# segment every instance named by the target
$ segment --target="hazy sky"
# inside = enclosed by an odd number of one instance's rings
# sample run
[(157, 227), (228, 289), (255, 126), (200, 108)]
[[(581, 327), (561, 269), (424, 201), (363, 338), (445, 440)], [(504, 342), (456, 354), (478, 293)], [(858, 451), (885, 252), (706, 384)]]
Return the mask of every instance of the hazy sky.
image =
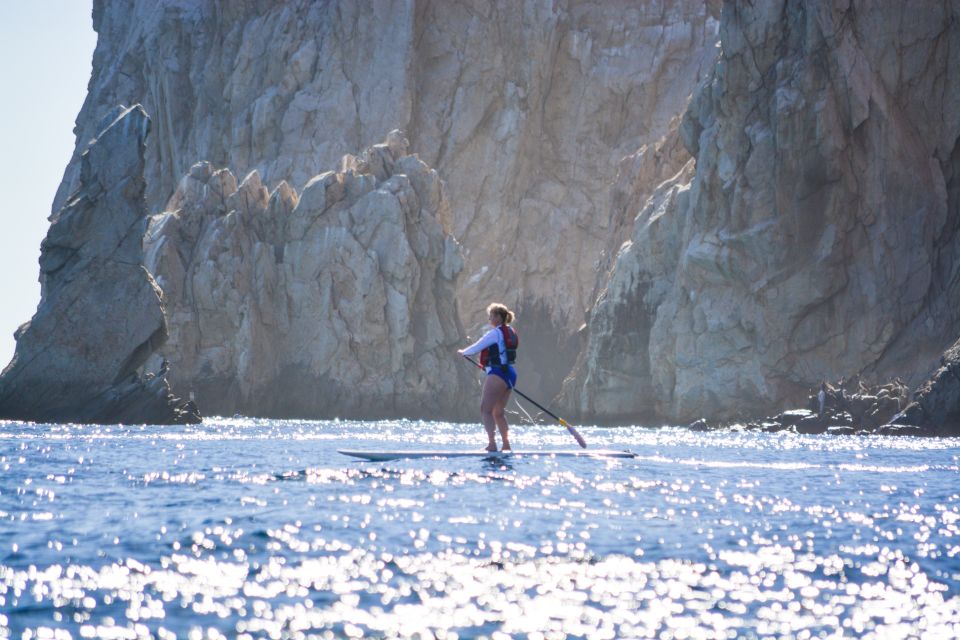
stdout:
[(92, 0), (0, 0), (0, 77), (3, 95), (0, 99), (0, 190), (2, 194), (0, 238), (0, 371), (11, 360), (14, 350), (13, 333), (19, 325), (31, 318), (39, 301), (38, 266), (39, 246), (47, 230), (51, 204), (74, 147), (73, 125), (85, 97), (96, 39), (91, 20)]

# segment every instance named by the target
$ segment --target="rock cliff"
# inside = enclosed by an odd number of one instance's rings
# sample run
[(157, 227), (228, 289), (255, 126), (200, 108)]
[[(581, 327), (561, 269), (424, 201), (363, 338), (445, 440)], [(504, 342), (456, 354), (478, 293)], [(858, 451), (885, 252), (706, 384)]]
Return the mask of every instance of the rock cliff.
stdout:
[(136, 423), (182, 423), (199, 421), (197, 413), (182, 406), (170, 393), (163, 364), (155, 374), (140, 376), (137, 370), (167, 337), (160, 290), (142, 263), (142, 240), (147, 224), (143, 177), (145, 144), (151, 121), (139, 105), (131, 108), (112, 110), (101, 124), (102, 130), (81, 154), (78, 188), (53, 218), (40, 252), (42, 299), (32, 320), (18, 329), (15, 357), (0, 377), (0, 417), (45, 422)]
[[(448, 183), (452, 232), (464, 247), (465, 268), (456, 285), (466, 327), (476, 334), (487, 302), (497, 298), (517, 310), (526, 341), (525, 389), (542, 397), (556, 392), (580, 348), (575, 335), (593, 301), (599, 265), (608, 263), (611, 237), (629, 232), (609, 189), (621, 159), (663, 138), (712, 63), (718, 26), (715, 3), (696, 0), (644, 2), (572, 0), (494, 3), (470, 0), (289, 1), (273, 3), (219, 0), (112, 3), (96, 0), (93, 24), (99, 35), (88, 97), (77, 120), (78, 141), (87, 139), (104, 109), (120, 100), (140, 101), (155, 118), (156, 144), (148, 148), (147, 170), (149, 210), (161, 212), (192, 164), (201, 158), (243, 176), (255, 170), (264, 184), (287, 183), (298, 190), (345, 155), (379, 141), (394, 128), (404, 129), (415, 152)], [(56, 202), (62, 202), (77, 181), (76, 161), (68, 167)]]
[(163, 291), (172, 334), (158, 356), (170, 360), (173, 384), (194, 390), (197, 402), (209, 413), (244, 413), (277, 417), (330, 416), (371, 417), (405, 415), (465, 418), (464, 401), (474, 376), (454, 355), (462, 334), (454, 294), (455, 277), (462, 268), (461, 249), (449, 233), (450, 209), (439, 174), (407, 151), (408, 141), (396, 130), (382, 143), (341, 161), (341, 168), (312, 177), (300, 194), (283, 181), (269, 192), (257, 171), (252, 171), (239, 183), (231, 171), (200, 161), (182, 178), (167, 211), (153, 217), (145, 243), (146, 260)]
[(858, 374), (880, 380), (901, 374), (909, 383), (919, 382), (960, 332), (960, 143), (960, 72), (960, 7), (953, 3), (804, 2), (783, 0), (753, 4), (725, 3), (721, 16), (720, 55), (708, 80), (696, 92), (680, 128), (686, 148), (696, 157), (695, 176), (663, 185), (651, 199), (634, 203), (638, 216), (631, 241), (623, 247), (592, 312), (588, 345), (575, 374), (567, 383), (566, 399), (584, 412), (653, 413), (673, 418), (758, 416), (788, 402), (797, 403), (821, 380)]
[[(147, 204), (155, 217), (146, 248), (169, 303), (171, 341), (164, 349), (175, 382), (211, 400), (215, 411), (283, 414), (441, 412), (440, 388), (459, 399), (465, 382), (439, 355), (463, 338), (454, 299), (470, 332), (480, 328), (484, 304), (496, 298), (517, 309), (524, 348), (523, 389), (543, 399), (553, 394), (576, 360), (562, 394), (569, 408), (598, 419), (656, 415), (672, 420), (770, 415), (785, 404), (804, 404), (809, 388), (856, 374), (874, 382), (901, 376), (911, 385), (925, 378), (960, 332), (960, 78), (960, 9), (956, 5), (782, 0), (761, 3), (629, 2), (330, 1), (167, 2), (95, 3), (94, 24), (99, 36), (89, 94), (77, 121), (78, 154), (67, 168), (54, 208), (62, 207), (83, 178), (80, 152), (110, 104), (142, 102), (155, 114), (157, 142), (146, 149)], [(420, 158), (410, 157), (398, 133), (332, 172), (321, 172), (400, 127)], [(452, 236), (463, 246), (461, 267)]]

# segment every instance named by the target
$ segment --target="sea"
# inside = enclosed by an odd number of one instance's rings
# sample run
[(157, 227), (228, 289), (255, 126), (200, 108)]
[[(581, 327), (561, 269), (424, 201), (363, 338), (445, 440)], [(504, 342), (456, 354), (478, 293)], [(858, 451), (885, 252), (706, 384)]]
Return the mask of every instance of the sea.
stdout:
[[(519, 456), (503, 460), (431, 459), (365, 462), (339, 454), (338, 449), (482, 449), (486, 438), (480, 425), (400, 420), (374, 422), (274, 420), (212, 417), (194, 426), (110, 426), (0, 422), (0, 638), (752, 638), (946, 638), (960, 635), (960, 439), (762, 434), (734, 429), (703, 433), (668, 426), (578, 427), (591, 448), (630, 450), (636, 458), (607, 459)], [(562, 426), (518, 424), (511, 429), (514, 449), (544, 451), (577, 448)]]

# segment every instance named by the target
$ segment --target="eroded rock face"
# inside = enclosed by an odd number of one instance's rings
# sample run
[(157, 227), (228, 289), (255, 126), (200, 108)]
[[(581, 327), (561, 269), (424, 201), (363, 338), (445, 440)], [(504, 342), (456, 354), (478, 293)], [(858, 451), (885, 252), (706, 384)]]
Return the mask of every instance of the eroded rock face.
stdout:
[(53, 219), (41, 249), (42, 300), (33, 319), (18, 330), (15, 356), (0, 378), (0, 417), (45, 422), (128, 423), (180, 423), (200, 420), (196, 412), (184, 411), (169, 390), (163, 365), (157, 373), (142, 377), (136, 371), (168, 336), (158, 287), (142, 263), (141, 241), (147, 225), (143, 179), (145, 142), (150, 128), (150, 119), (139, 105), (131, 108), (111, 110), (102, 130), (81, 156), (79, 187)]
[(407, 151), (408, 141), (396, 130), (382, 143), (342, 160), (340, 169), (313, 176), (299, 194), (284, 181), (269, 192), (256, 170), (239, 182), (228, 169), (215, 169), (209, 162), (196, 163), (183, 178), (171, 201), (171, 210), (153, 217), (145, 243), (146, 260), (163, 289), (172, 334), (161, 352), (172, 364), (173, 381), (191, 388), (205, 411), (286, 417), (420, 415), (459, 417), (466, 416), (465, 392), (473, 392), (471, 372), (454, 356), (461, 334), (454, 293), (455, 278), (462, 268), (461, 250), (449, 231), (450, 207), (439, 174)]
[[(140, 100), (155, 116), (157, 143), (147, 151), (148, 202), (152, 211), (161, 211), (194, 161), (203, 157), (242, 176), (255, 169), (266, 185), (285, 181), (299, 191), (315, 175), (335, 165), (343, 155), (377, 142), (394, 128), (404, 129), (421, 158), (439, 172), (449, 187), (451, 230), (465, 248), (465, 267), (457, 295), (472, 333), (481, 328), (486, 303), (498, 299), (518, 311), (518, 326), (527, 337), (546, 336), (539, 349), (525, 351), (526, 390), (541, 397), (554, 394), (580, 348), (575, 335), (594, 299), (598, 273), (609, 260), (611, 237), (630, 233), (608, 188), (622, 158), (662, 138), (713, 61), (718, 24), (715, 3), (696, 0), (645, 2), (573, 0), (493, 3), (474, 0), (241, 2), (218, 0), (185, 3), (169, 0), (147, 3), (95, 3), (94, 24), (99, 36), (89, 94), (77, 122), (79, 140), (86, 140), (101, 109), (118, 100)], [(76, 164), (69, 166), (58, 199), (63, 200), (76, 180)]]
[(696, 156), (696, 175), (688, 186), (663, 187), (640, 211), (631, 244), (622, 248), (613, 273), (593, 312), (587, 354), (565, 396), (583, 411), (651, 412), (674, 419), (750, 417), (799, 401), (820, 381), (861, 373), (880, 380), (902, 375), (907, 382), (917, 383), (960, 331), (960, 220), (959, 197), (960, 75), (954, 62), (960, 54), (960, 7), (947, 3), (906, 12), (897, 4), (864, 2), (784, 2), (725, 3), (721, 19), (721, 54), (710, 78), (696, 93), (680, 129), (688, 149)]

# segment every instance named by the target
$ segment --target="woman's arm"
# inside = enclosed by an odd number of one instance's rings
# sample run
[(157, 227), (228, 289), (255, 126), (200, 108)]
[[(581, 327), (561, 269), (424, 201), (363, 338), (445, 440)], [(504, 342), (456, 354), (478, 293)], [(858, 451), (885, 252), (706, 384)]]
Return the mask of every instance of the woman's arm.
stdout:
[(473, 344), (459, 351), (460, 354), (466, 356), (473, 355), (490, 346), (498, 343), (497, 328), (493, 328)]

